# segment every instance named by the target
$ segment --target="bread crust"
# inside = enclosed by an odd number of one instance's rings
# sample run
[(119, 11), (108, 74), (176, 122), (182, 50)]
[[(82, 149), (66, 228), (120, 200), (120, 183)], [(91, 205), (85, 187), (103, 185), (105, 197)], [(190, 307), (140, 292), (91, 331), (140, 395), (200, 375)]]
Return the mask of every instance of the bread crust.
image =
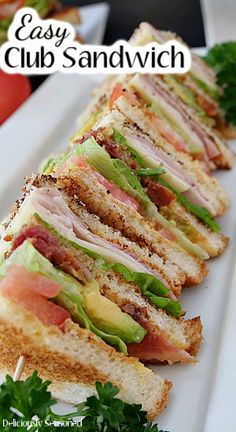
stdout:
[[(185, 286), (191, 286), (200, 283), (208, 271), (206, 263), (199, 259), (190, 255), (179, 246), (173, 242), (166, 239), (155, 230), (148, 221), (147, 221), (133, 209), (122, 203), (106, 193), (105, 188), (96, 182), (96, 188), (91, 177), (91, 172), (84, 169), (81, 173), (76, 167), (75, 171), (69, 168), (64, 170), (63, 175), (57, 179), (57, 183), (58, 187), (64, 189), (71, 195), (84, 202), (88, 211), (95, 214), (100, 217), (103, 222), (121, 231), (123, 235), (127, 237), (132, 241), (137, 242), (140, 246), (144, 245), (148, 247), (151, 252), (156, 253), (163, 258), (164, 261), (169, 260), (176, 265), (184, 272), (186, 277)], [(195, 272), (187, 267), (186, 263), (190, 261), (194, 268)], [(103, 201), (103, 206), (100, 205)]]
[[(15, 368), (19, 356), (23, 355), (26, 359), (25, 376), (29, 376), (35, 369), (43, 379), (48, 379), (61, 388), (65, 383), (80, 384), (93, 388), (97, 380), (104, 383), (109, 381), (119, 387), (121, 398), (132, 403), (141, 403), (144, 409), (148, 411), (148, 415), (153, 418), (161, 412), (167, 404), (168, 396), (172, 384), (146, 368), (136, 359), (126, 356), (107, 345), (89, 331), (81, 328), (70, 320), (66, 320), (65, 331), (61, 332), (56, 326), (46, 327), (31, 313), (12, 301), (7, 299), (0, 295), (0, 347), (1, 351), (0, 364), (0, 369), (12, 374)], [(133, 392), (128, 381), (131, 376), (134, 387)], [(140, 394), (136, 393), (140, 390)]]
[(187, 321), (186, 322), (186, 333), (190, 342), (190, 345), (188, 349), (189, 354), (195, 357), (199, 350), (202, 338), (202, 325), (201, 321), (200, 316), (199, 316)]

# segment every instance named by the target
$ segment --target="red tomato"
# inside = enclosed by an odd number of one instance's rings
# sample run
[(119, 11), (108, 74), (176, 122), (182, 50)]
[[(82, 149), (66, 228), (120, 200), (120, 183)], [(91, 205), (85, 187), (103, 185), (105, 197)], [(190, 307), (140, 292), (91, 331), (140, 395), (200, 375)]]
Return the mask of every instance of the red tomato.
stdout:
[(120, 189), (117, 185), (110, 181), (109, 181), (102, 176), (99, 172), (95, 171), (94, 170), (94, 174), (97, 178), (99, 183), (105, 187), (111, 194), (113, 196), (120, 201), (128, 206), (133, 207), (136, 211), (140, 213), (141, 211), (140, 205), (136, 199), (130, 196), (125, 192)]
[(5, 73), (4, 71), (0, 70), (0, 124), (2, 124), (31, 94), (31, 86), (30, 82), (28, 78), (19, 74), (13, 74), (13, 75)]
[(24, 0), (2, 1), (0, 0), (0, 19), (6, 19), (13, 16), (17, 11), (19, 9), (24, 5)]
[(136, 96), (130, 92), (123, 88), (122, 84), (120, 84), (118, 83), (113, 90), (112, 95), (111, 93), (109, 104), (111, 110), (112, 108), (114, 103), (119, 97), (123, 96), (127, 98), (130, 102), (136, 105), (137, 105), (138, 102)]
[(1, 292), (5, 297), (9, 298), (18, 303), (31, 312), (42, 322), (47, 326), (54, 325), (58, 326), (59, 328), (63, 330), (64, 323), (70, 316), (68, 312), (62, 307), (47, 300), (47, 298), (56, 296), (60, 290), (60, 286), (54, 282), (41, 275), (27, 271), (27, 270), (20, 266), (13, 264), (8, 269), (7, 275), (0, 281), (0, 288)]

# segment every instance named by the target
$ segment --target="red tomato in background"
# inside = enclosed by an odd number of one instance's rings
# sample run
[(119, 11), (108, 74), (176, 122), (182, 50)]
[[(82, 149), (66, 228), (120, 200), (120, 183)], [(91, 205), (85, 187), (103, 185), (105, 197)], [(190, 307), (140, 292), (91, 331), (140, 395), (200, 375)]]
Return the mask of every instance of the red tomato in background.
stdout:
[(31, 94), (31, 86), (30, 82), (28, 78), (19, 74), (13, 74), (13, 75), (5, 73), (4, 71), (0, 70), (0, 126)]

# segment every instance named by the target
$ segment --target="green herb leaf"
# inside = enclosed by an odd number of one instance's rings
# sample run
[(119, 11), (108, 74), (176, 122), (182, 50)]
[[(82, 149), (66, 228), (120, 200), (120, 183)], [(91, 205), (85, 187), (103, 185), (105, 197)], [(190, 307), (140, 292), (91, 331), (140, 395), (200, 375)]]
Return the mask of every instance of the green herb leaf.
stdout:
[(220, 44), (215, 45), (214, 47), (210, 49), (204, 60), (216, 71), (217, 84), (221, 87), (222, 91), (219, 96), (219, 100), (220, 106), (224, 112), (226, 120), (232, 124), (236, 125), (236, 42), (227, 42)]
[(38, 376), (35, 371), (31, 376), (24, 381), (18, 381), (14, 382), (10, 376), (6, 376), (6, 382), (0, 386), (0, 426), (4, 425), (2, 420), (6, 419), (10, 421), (19, 416), (14, 413), (13, 409), (18, 411), (22, 419), (27, 421), (31, 420), (35, 415), (40, 419), (45, 419), (48, 415), (50, 411), (50, 408), (55, 402), (47, 388), (51, 382), (47, 381), (43, 382)]
[[(110, 382), (104, 385), (98, 382), (96, 384), (97, 395), (89, 397), (86, 401), (78, 405), (75, 411), (66, 415), (57, 415), (52, 410), (52, 406), (56, 403), (48, 389), (50, 382), (48, 381), (43, 382), (35, 371), (31, 376), (24, 381), (15, 381), (8, 375), (4, 384), (0, 386), (0, 429), (8, 432), (12, 431), (11, 422), (27, 421), (32, 423), (28, 430), (25, 426), (21, 426), (17, 427), (17, 431), (22, 432), (29, 430), (33, 432), (41, 432), (48, 431), (55, 432), (59, 429), (62, 432), (74, 432), (79, 430), (82, 432), (165, 432), (159, 430), (157, 425), (154, 425), (147, 420), (147, 413), (143, 411), (141, 405), (127, 403), (117, 398), (119, 392), (119, 388), (113, 386)], [(82, 425), (78, 425), (72, 418), (84, 417)], [(7, 420), (9, 426), (4, 425)], [(37, 420), (37, 425), (33, 426)]]

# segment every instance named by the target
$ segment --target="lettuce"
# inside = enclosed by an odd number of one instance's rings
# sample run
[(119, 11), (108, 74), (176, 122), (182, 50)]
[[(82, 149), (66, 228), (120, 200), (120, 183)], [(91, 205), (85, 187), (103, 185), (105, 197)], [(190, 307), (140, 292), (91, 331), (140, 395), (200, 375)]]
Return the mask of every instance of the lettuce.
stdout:
[(220, 232), (221, 229), (219, 225), (215, 220), (214, 218), (207, 209), (198, 205), (191, 203), (187, 197), (177, 191), (171, 186), (163, 180), (159, 178), (158, 177), (158, 182), (169, 189), (170, 190), (175, 194), (178, 202), (185, 207), (188, 211), (199, 219), (203, 222), (214, 232)]
[[(134, 272), (128, 269), (127, 267), (120, 263), (107, 263), (103, 257), (97, 253), (79, 245), (79, 244), (67, 239), (57, 232), (54, 227), (53, 227), (41, 219), (39, 215), (35, 215), (37, 220), (58, 237), (63, 244), (68, 245), (80, 250), (88, 256), (96, 260), (97, 265), (100, 270), (105, 272), (111, 270), (122, 275), (126, 282), (132, 282), (139, 287), (144, 297), (148, 297), (152, 304), (165, 310), (172, 315), (176, 317), (180, 317), (182, 313), (181, 305), (178, 301), (174, 301), (167, 298), (170, 293), (170, 291), (161, 281), (151, 274), (139, 272)], [(167, 300), (164, 303), (163, 300)]]
[(83, 143), (84, 144), (79, 144), (76, 149), (75, 152), (77, 156), (83, 155), (87, 157), (87, 162), (92, 166), (109, 181), (111, 181), (115, 184), (122, 190), (128, 194), (132, 197), (138, 200), (141, 205), (146, 209), (151, 202), (141, 185), (138, 179), (129, 167), (123, 162), (119, 159), (112, 159), (106, 150), (101, 147), (97, 143), (94, 138), (90, 138)]
[(143, 177), (144, 176), (153, 176), (157, 177), (165, 173), (166, 172), (162, 165), (160, 165), (155, 168), (141, 168), (136, 170), (136, 174), (139, 176)]
[(113, 130), (112, 140), (113, 139), (117, 145), (123, 146), (129, 150), (131, 155), (133, 156), (141, 167), (145, 167), (146, 164), (142, 157), (139, 154), (134, 148), (129, 145), (128, 141), (118, 130), (114, 129)]
[[(91, 331), (109, 344), (116, 347), (120, 351), (127, 354), (127, 348), (125, 343), (121, 337), (108, 333), (94, 325), (92, 321), (84, 309), (84, 297), (83, 290), (88, 289), (87, 287), (83, 287), (74, 277), (54, 267), (49, 260), (39, 253), (29, 241), (25, 240), (23, 244), (14, 251), (7, 260), (2, 263), (0, 267), (0, 277), (6, 276), (7, 268), (12, 263), (20, 265), (30, 272), (38, 273), (59, 284), (61, 288), (61, 290), (54, 300), (58, 304), (64, 307), (70, 313), (73, 320)], [(140, 342), (146, 334), (145, 330), (128, 315), (124, 314), (128, 320), (130, 320), (129, 326), (130, 330), (127, 339), (130, 342)], [(122, 336), (124, 333), (121, 328)], [(120, 311), (121, 316), (124, 313)]]
[(152, 203), (150, 199), (144, 190), (136, 175), (122, 160), (118, 159), (112, 159), (113, 165), (117, 170), (119, 174), (124, 176), (132, 189), (132, 195), (137, 199), (144, 209), (151, 205), (152, 207)]
[(165, 171), (161, 166), (154, 169), (150, 168), (143, 168), (136, 171), (137, 175), (141, 176), (149, 176), (153, 177), (156, 181), (166, 187), (173, 192), (176, 196), (178, 202), (183, 206), (192, 214), (203, 222), (214, 232), (220, 232), (220, 227), (207, 209), (196, 204), (190, 203), (192, 202), (180, 192), (179, 192), (160, 177)]

